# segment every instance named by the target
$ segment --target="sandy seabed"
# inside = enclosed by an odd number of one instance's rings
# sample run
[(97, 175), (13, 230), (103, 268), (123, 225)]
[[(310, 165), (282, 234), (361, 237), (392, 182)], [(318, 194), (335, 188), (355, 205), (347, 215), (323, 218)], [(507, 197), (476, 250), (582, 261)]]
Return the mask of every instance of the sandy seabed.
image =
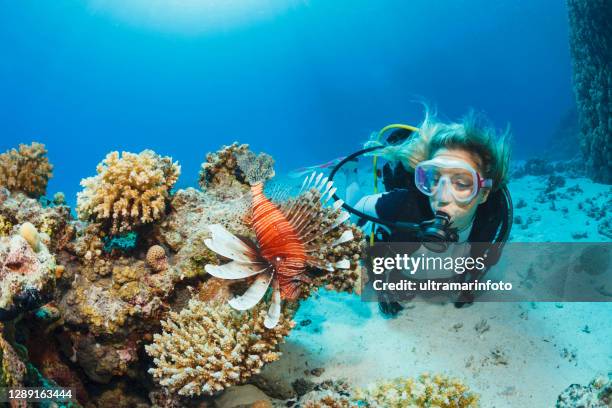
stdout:
[(467, 308), (457, 309), (451, 304), (412, 303), (395, 318), (383, 318), (376, 303), (364, 302), (356, 295), (347, 295), (323, 291), (303, 304), (296, 317), (297, 326), (281, 349), (284, 353), (281, 359), (267, 367), (265, 377), (287, 383), (306, 376), (304, 371), (324, 367), (324, 372), (318, 380), (344, 378), (357, 385), (365, 385), (378, 379), (413, 376), (426, 372), (442, 372), (459, 378), (480, 394), (482, 407), (552, 407), (559, 394), (572, 383), (586, 384), (598, 373), (605, 374), (612, 366), (612, 326), (610, 322), (612, 303), (475, 303)]

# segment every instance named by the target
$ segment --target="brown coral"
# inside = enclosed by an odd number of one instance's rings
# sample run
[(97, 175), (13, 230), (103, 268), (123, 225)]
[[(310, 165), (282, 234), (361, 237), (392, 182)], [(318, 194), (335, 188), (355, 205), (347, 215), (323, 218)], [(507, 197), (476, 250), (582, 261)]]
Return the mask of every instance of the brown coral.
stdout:
[(137, 154), (125, 152), (121, 155), (117, 152), (110, 152), (97, 168), (98, 175), (81, 180), (81, 184), (85, 189), (77, 195), (77, 213), (81, 219), (103, 223), (105, 227), (109, 227), (112, 234), (131, 230), (140, 225), (150, 223), (161, 219), (165, 213), (170, 195), (170, 191), (178, 179), (180, 172), (180, 166), (169, 157), (161, 157), (149, 149)]
[[(20, 192), (8, 195), (4, 200), (0, 200), (0, 230), (0, 235), (7, 235), (11, 232), (12, 226), (16, 226), (27, 223), (31, 223), (41, 235), (42, 239), (46, 234), (50, 240), (50, 243), (46, 243), (49, 249), (54, 252), (63, 247), (71, 240), (74, 233), (74, 228), (70, 223), (72, 218), (69, 207), (63, 205), (53, 206), (43, 206), (40, 201), (29, 197), (25, 193)], [(1, 197), (3, 188), (0, 187), (0, 199)], [(3, 231), (2, 229), (3, 219), (5, 226)], [(41, 241), (45, 242), (45, 238)]]
[(154, 358), (155, 367), (148, 370), (161, 385), (181, 395), (195, 396), (203, 394), (212, 394), (234, 384), (244, 383), (252, 374), (258, 373), (264, 364), (279, 359), (278, 346), (288, 334), (294, 324), (286, 315), (282, 315), (279, 324), (272, 330), (266, 329), (263, 324), (266, 314), (265, 305), (256, 306), (252, 311), (240, 313), (225, 304), (203, 302), (192, 298), (187, 307), (179, 313), (171, 312), (167, 321), (162, 321), (163, 333), (155, 335), (153, 344), (144, 347), (148, 354)]
[(11, 191), (20, 191), (25, 193), (32, 197), (36, 198), (45, 194), (48, 181), (51, 177), (53, 167), (46, 156), (47, 152), (44, 145), (39, 143), (34, 142), (30, 145), (20, 144), (18, 149), (12, 149), (4, 153), (0, 154), (0, 186), (4, 186)]
[(217, 152), (208, 154), (206, 158), (206, 162), (202, 163), (199, 178), (199, 184), (202, 190), (225, 197), (236, 197), (249, 191), (249, 185), (244, 174), (240, 169), (238, 165), (238, 157), (250, 153), (248, 144), (238, 144), (236, 142), (229, 146), (224, 146)]
[(160, 272), (166, 270), (168, 267), (168, 259), (165, 251), (163, 247), (159, 245), (152, 245), (147, 252), (146, 257), (147, 264), (156, 272)]

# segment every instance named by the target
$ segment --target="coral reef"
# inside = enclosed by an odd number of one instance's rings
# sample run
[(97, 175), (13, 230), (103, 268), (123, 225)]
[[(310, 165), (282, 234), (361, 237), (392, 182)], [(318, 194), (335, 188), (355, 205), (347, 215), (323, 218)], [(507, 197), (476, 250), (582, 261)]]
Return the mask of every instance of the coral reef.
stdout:
[(215, 153), (208, 153), (206, 160), (201, 166), (201, 170), (199, 176), (199, 184), (202, 190), (208, 191), (223, 197), (236, 197), (249, 191), (249, 185), (244, 174), (238, 166), (238, 156), (249, 153), (249, 144), (239, 144), (235, 142), (231, 145), (227, 146), (223, 146), (221, 150)]
[[(49, 252), (47, 248), (42, 242), (34, 241), (37, 245), (35, 249), (22, 235), (12, 235), (11, 237), (0, 237), (0, 320), (9, 320), (15, 317), (18, 313), (39, 307), (43, 298), (51, 291), (55, 280), (55, 258)], [(27, 232), (33, 236), (37, 235), (36, 229)]]
[(6, 329), (2, 323), (0, 323), (0, 344), (0, 387), (5, 387), (9, 386), (14, 387), (22, 386), (26, 375), (26, 366), (12, 346), (4, 337), (5, 337), (4, 333)]
[(343, 380), (327, 380), (317, 384), (312, 384), (312, 389), (302, 395), (298, 393), (299, 397), (277, 403), (273, 405), (276, 407), (285, 407), (289, 406), (309, 408), (338, 408), (359, 407), (358, 402), (354, 400), (354, 389), (350, 384)]
[(411, 406), (424, 407), (457, 408), (478, 407), (479, 396), (469, 390), (467, 386), (460, 381), (440, 374), (432, 375), (425, 373), (416, 378), (400, 378), (389, 381), (381, 381), (370, 385), (364, 389), (360, 389), (356, 391), (355, 397), (368, 407), (402, 408)]
[(101, 223), (114, 234), (132, 230), (138, 226), (159, 220), (165, 214), (170, 195), (170, 191), (178, 179), (180, 172), (180, 166), (169, 157), (162, 157), (150, 150), (146, 150), (138, 154), (110, 152), (97, 168), (98, 175), (81, 180), (81, 184), (85, 189), (77, 195), (77, 213), (81, 219)]
[(592, 408), (608, 408), (612, 406), (612, 373), (609, 373), (607, 377), (603, 376), (598, 377), (592, 380), (588, 385), (584, 386), (577, 384), (573, 384), (566, 388), (558, 397), (555, 408), (573, 408), (577, 407)]
[[(203, 167), (210, 176), (203, 191), (190, 188), (170, 193), (179, 171), (175, 163), (150, 151), (139, 154), (111, 153), (98, 168), (98, 174), (84, 181), (84, 191), (79, 194), (79, 220), (74, 220), (62, 194), (52, 200), (31, 198), (23, 192), (0, 188), (0, 320), (18, 334), (21, 344), (12, 341), (5, 344), (19, 351), (19, 359), (10, 359), (10, 349), (0, 359), (5, 363), (20, 360), (25, 369), (6, 376), (17, 379), (13, 384), (22, 384), (19, 372), (31, 373), (37, 381), (23, 380), (30, 386), (38, 384), (57, 384), (77, 389), (79, 404), (95, 406), (194, 406), (210, 397), (205, 396), (233, 384), (243, 383), (266, 363), (279, 357), (278, 347), (293, 325), (291, 318), (298, 304), (294, 302), (286, 306), (279, 325), (273, 330), (263, 328), (264, 304), (248, 313), (238, 313), (220, 304), (246, 289), (247, 282), (225, 282), (208, 274), (203, 266), (220, 264), (221, 260), (203, 242), (211, 237), (208, 225), (219, 224), (244, 240), (255, 238), (247, 216), (251, 198), (244, 173), (237, 165), (238, 157), (262, 161), (256, 167), (270, 175), (272, 162), (267, 155), (253, 156), (246, 145), (235, 144), (210, 155)], [(361, 248), (359, 229), (344, 223), (340, 230), (317, 242), (320, 248), (315, 256), (332, 264), (354, 259)], [(317, 287), (325, 285), (341, 290), (353, 291), (358, 283), (359, 263), (350, 261), (350, 269), (335, 273), (313, 270), (313, 278), (303, 296)], [(199, 353), (211, 352), (208, 364), (233, 363), (233, 368), (217, 366), (217, 371), (198, 368), (203, 363), (183, 348), (173, 360), (171, 348), (185, 345), (172, 343), (172, 338), (190, 342)], [(182, 376), (167, 375), (172, 364), (188, 367)], [(357, 242), (333, 243), (350, 229)], [(216, 357), (215, 344), (224, 353), (233, 341), (235, 352)], [(144, 349), (147, 343), (149, 353), (159, 353), (153, 366)], [(205, 319), (211, 325), (198, 335), (196, 323), (203, 327)], [(157, 212), (150, 208), (141, 213), (142, 205), (155, 207)], [(182, 318), (191, 322), (181, 327)], [(179, 388), (185, 396), (176, 395)], [(139, 201), (130, 201), (135, 195)]]
[(263, 182), (274, 176), (274, 168), (273, 170), (274, 161), (271, 156), (264, 153), (257, 155), (249, 150), (236, 154), (237, 167), (243, 174), (246, 181), (251, 185), (257, 182)]
[(39, 143), (34, 142), (30, 145), (20, 144), (18, 149), (12, 149), (4, 153), (0, 154), (0, 185), (5, 187), (12, 192), (22, 192), (33, 198), (37, 198), (45, 194), (48, 181), (51, 177), (53, 168), (46, 156), (47, 152), (44, 145)]
[(548, 161), (543, 159), (537, 158), (531, 158), (525, 162), (522, 166), (520, 166), (514, 171), (512, 176), (515, 178), (519, 178), (528, 175), (538, 176), (543, 175), (551, 175), (554, 171), (554, 166)]
[(581, 145), (588, 175), (596, 181), (606, 183), (612, 183), (612, 70), (609, 63), (612, 59), (612, 26), (608, 23), (612, 18), (612, 12), (607, 0), (568, 0), (568, 5), (570, 28), (570, 46), (572, 58), (574, 90), (581, 126)]
[(272, 330), (264, 328), (265, 309), (258, 307), (248, 312), (238, 313), (228, 306), (215, 303), (207, 303), (192, 298), (186, 308), (179, 313), (172, 312), (167, 320), (162, 322), (164, 333), (155, 335), (153, 344), (146, 346), (146, 352), (154, 358), (155, 367), (149, 371), (163, 386), (182, 395), (212, 394), (234, 384), (242, 383), (254, 373), (258, 373), (263, 365), (279, 358), (278, 346), (293, 327), (293, 323), (287, 315), (283, 315), (278, 325)]
[(219, 397), (215, 398), (214, 406), (218, 408), (237, 408), (241, 407), (258, 408), (271, 408), (272, 404), (269, 397), (254, 385), (248, 384), (240, 386), (233, 386), (224, 391)]
[(48, 241), (46, 244), (53, 253), (61, 249), (71, 241), (75, 233), (75, 228), (70, 223), (71, 218), (69, 206), (61, 205), (44, 207), (38, 200), (30, 198), (23, 193), (7, 193), (6, 198), (0, 202), (0, 236), (7, 235), (18, 232), (15, 228), (26, 223), (33, 225), (40, 234)]

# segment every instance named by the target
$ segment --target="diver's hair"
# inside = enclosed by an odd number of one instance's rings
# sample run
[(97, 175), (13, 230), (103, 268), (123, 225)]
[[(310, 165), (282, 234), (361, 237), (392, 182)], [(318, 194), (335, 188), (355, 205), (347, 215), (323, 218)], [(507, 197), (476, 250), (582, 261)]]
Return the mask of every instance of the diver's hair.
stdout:
[(236, 160), (237, 166), (243, 173), (245, 181), (252, 185), (262, 182), (274, 176), (274, 171), (273, 167), (274, 161), (272, 157), (264, 152), (257, 155), (248, 149), (247, 151), (236, 154)]
[[(419, 125), (419, 131), (400, 145), (392, 145), (373, 152), (372, 155), (378, 155), (392, 161), (399, 161), (408, 169), (414, 169), (419, 162), (430, 159), (440, 148), (461, 149), (475, 154), (482, 175), (493, 180), (493, 191), (504, 187), (508, 183), (511, 148), (511, 135), (509, 127), (500, 133), (482, 116), (471, 110), (457, 123), (446, 123), (436, 120), (435, 115), (426, 105), (424, 121)], [(371, 142), (365, 146), (371, 146), (376, 144)]]

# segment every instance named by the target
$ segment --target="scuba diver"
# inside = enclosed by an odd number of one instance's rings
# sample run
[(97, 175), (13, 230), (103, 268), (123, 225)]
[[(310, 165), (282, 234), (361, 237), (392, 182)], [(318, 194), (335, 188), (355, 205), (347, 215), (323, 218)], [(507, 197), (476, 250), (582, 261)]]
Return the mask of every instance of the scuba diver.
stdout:
[[(512, 203), (506, 186), (509, 168), (510, 151), (508, 130), (498, 136), (492, 127), (483, 123), (472, 111), (458, 123), (443, 123), (436, 120), (428, 112), (419, 128), (405, 125), (391, 125), (378, 132), (379, 140), (387, 130), (394, 130), (383, 144), (380, 140), (369, 141), (364, 149), (347, 157), (345, 162), (362, 155), (382, 157), (388, 161), (383, 168), (383, 182), (386, 192), (376, 194), (378, 173), (374, 162), (375, 194), (359, 197), (355, 183), (349, 180), (344, 208), (356, 217), (360, 226), (369, 220), (371, 227), (370, 245), (376, 242), (395, 242), (410, 243), (408, 256), (418, 250), (452, 256), (485, 257), (485, 270), (445, 276), (428, 276), (440, 281), (471, 282), (480, 278), (498, 261), (512, 225)], [(395, 315), (404, 308), (391, 294), (381, 291), (378, 295), (380, 310), (387, 315)], [(454, 305), (459, 308), (474, 301), (474, 294), (470, 292), (461, 292)], [(386, 274), (387, 281), (411, 278), (400, 271)], [(332, 172), (330, 179), (344, 163), (340, 162)], [(449, 243), (470, 243), (451, 247)]]

